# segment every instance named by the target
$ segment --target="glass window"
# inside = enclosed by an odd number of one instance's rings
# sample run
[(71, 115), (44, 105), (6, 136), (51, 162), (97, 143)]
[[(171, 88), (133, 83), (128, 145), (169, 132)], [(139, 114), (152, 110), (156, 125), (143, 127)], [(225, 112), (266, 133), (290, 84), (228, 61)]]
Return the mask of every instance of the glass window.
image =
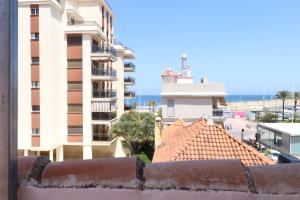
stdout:
[(167, 100), (167, 116), (170, 117), (174, 117), (175, 115), (175, 105), (174, 107), (175, 101), (173, 100)]
[(32, 88), (39, 88), (40, 86), (40, 82), (38, 81), (32, 81)]
[(82, 68), (82, 60), (80, 59), (68, 59), (68, 68)]
[(81, 126), (68, 126), (68, 134), (82, 134), (83, 132), (83, 127)]
[(68, 84), (68, 89), (71, 90), (81, 90), (82, 88), (82, 82), (73, 81), (69, 81)]
[(31, 15), (39, 15), (39, 8), (31, 8)]
[(40, 135), (40, 129), (38, 128), (33, 128), (32, 131), (32, 135)]
[(82, 104), (69, 104), (68, 107), (68, 112), (82, 112)]
[(39, 33), (31, 33), (31, 40), (39, 40)]
[(32, 57), (31, 60), (32, 60), (32, 64), (39, 64), (39, 57)]
[(40, 112), (40, 106), (38, 105), (32, 105), (32, 112)]
[(81, 35), (79, 36), (68, 36), (67, 38), (67, 42), (68, 46), (73, 45), (82, 45), (82, 36)]

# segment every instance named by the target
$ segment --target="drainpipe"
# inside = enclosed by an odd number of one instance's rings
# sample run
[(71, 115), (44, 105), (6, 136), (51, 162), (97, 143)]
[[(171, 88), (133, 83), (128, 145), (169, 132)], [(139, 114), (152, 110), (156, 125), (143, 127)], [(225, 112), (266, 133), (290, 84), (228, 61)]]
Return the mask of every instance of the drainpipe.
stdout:
[(17, 103), (17, 64), (18, 60), (17, 55), (17, 0), (0, 0), (0, 52), (0, 156), (1, 160), (0, 165), (0, 200), (16, 200), (17, 176)]

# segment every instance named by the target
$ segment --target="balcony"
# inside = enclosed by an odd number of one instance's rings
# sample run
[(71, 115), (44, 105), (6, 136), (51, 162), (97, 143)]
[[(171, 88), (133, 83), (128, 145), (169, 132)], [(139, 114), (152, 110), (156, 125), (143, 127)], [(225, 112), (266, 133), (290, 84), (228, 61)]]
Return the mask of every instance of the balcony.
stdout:
[(124, 94), (124, 98), (135, 98), (136, 96), (135, 92), (131, 91), (125, 91)]
[(100, 68), (92, 68), (92, 79), (95, 80), (117, 80), (117, 74), (116, 70), (107, 70)]
[(100, 25), (95, 21), (69, 21), (67, 27), (66, 25), (65, 33), (68, 34), (81, 34), (85, 33), (92, 34), (96, 34), (100, 36), (101, 38), (106, 39), (106, 37), (104, 33), (103, 33)]
[(93, 90), (93, 98), (115, 98), (117, 97), (117, 93), (116, 90)]
[(116, 119), (117, 115), (117, 112), (92, 112), (92, 120), (95, 121), (111, 121), (115, 119)]
[(136, 108), (136, 104), (125, 104), (124, 107), (125, 112), (126, 111), (135, 110)]
[(106, 142), (111, 140), (111, 139), (108, 133), (106, 132), (94, 132), (93, 135), (93, 141), (95, 142), (99, 142), (103, 141)]
[(117, 52), (115, 48), (114, 48), (109, 44), (105, 44), (103, 45), (92, 45), (92, 50), (91, 48), (92, 54), (92, 60), (105, 61), (116, 61), (117, 59)]
[(135, 72), (135, 65), (132, 63), (125, 63), (124, 66), (124, 71), (127, 72)]
[(97, 99), (93, 99), (92, 102), (92, 106), (91, 108), (92, 112), (115, 112), (117, 111), (117, 107), (116, 102), (115, 100), (107, 100)]
[(135, 78), (131, 77), (125, 77), (124, 80), (124, 84), (127, 85), (134, 85), (135, 83)]
[(133, 50), (127, 47), (125, 47), (125, 53), (124, 58), (127, 59), (135, 59), (135, 54)]

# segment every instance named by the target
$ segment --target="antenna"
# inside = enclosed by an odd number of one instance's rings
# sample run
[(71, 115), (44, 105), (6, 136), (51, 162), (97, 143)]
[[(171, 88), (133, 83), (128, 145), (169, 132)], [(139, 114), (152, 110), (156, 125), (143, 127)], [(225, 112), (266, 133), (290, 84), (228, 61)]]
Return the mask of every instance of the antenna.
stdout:
[(187, 63), (187, 55), (184, 53), (181, 58), (182, 60), (182, 65), (181, 72), (183, 76), (184, 74), (184, 69), (186, 69)]

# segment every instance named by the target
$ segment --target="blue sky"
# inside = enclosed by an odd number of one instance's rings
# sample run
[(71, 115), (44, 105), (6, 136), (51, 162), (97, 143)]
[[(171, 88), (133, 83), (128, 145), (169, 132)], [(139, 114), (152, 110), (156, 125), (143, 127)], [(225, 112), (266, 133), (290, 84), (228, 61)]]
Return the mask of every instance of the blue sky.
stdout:
[(211, 82), (220, 82), (224, 83), (229, 94), (272, 94), (281, 89), (287, 89), (292, 90), (294, 81), (295, 89), (300, 91), (300, 0), (294, 0), (205, 0), (188, 0), (184, 1), (174, 0), (108, 0), (113, 10), (115, 17), (115, 32), (117, 40), (129, 46), (135, 51), (137, 59), (133, 61), (136, 65), (137, 70), (135, 74), (136, 82), (135, 90), (140, 94), (159, 94), (161, 85), (160, 73), (169, 65), (174, 69), (179, 70), (180, 66), (180, 55), (186, 52), (189, 58), (188, 62), (191, 66), (196, 82), (206, 75)]

